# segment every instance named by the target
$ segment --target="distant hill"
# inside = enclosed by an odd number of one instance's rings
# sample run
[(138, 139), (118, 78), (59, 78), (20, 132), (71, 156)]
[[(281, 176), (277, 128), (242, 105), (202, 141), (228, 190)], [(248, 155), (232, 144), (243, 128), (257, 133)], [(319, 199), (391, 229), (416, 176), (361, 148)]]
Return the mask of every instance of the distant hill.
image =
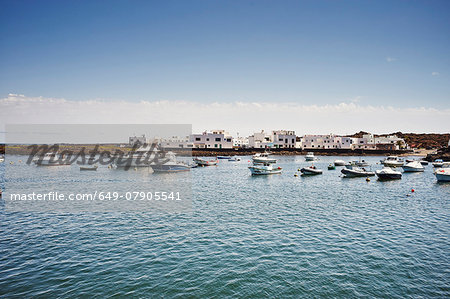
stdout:
[[(413, 133), (409, 133), (395, 132), (393, 133), (377, 135), (373, 135), (376, 137), (390, 135), (396, 135), (399, 137), (404, 139), (408, 145), (412, 148), (424, 148), (429, 149), (436, 148), (447, 147), (450, 137), (450, 133), (439, 134), (435, 133), (425, 133), (421, 134)], [(360, 132), (347, 136), (352, 137), (361, 138), (365, 134), (369, 134), (369, 133), (361, 131)]]

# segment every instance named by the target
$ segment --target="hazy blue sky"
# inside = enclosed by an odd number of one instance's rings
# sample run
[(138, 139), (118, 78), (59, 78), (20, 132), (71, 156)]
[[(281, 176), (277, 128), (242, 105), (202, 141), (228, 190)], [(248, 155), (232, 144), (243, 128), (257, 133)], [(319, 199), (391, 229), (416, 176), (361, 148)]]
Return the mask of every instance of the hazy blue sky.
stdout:
[(6, 97), (10, 93), (75, 100), (116, 99), (131, 101), (178, 100), (204, 102), (250, 101), (255, 102), (292, 102), (306, 105), (315, 104), (322, 105), (353, 101), (366, 105), (392, 105), (396, 107), (418, 107), (449, 108), (450, 91), (450, 1), (181, 1), (12, 1), (0, 1), (0, 97)]

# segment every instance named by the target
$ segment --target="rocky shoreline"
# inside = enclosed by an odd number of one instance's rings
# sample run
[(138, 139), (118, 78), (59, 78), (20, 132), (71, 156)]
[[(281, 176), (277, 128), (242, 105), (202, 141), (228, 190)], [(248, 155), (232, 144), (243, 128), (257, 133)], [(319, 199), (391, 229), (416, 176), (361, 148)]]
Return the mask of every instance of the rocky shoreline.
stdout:
[(425, 159), (430, 162), (434, 161), (437, 159), (441, 159), (446, 162), (449, 162), (450, 160), (450, 147), (444, 147), (440, 149), (435, 153), (427, 155)]
[[(307, 151), (293, 148), (291, 149), (270, 149), (270, 152), (274, 155), (290, 156), (293, 155), (306, 155), (307, 152), (312, 152), (316, 155), (321, 156), (379, 156), (396, 155), (400, 156), (413, 155), (417, 155), (411, 150), (364, 150), (358, 149), (354, 150), (346, 149), (317, 149), (313, 151), (309, 150)], [(194, 149), (180, 149), (168, 149), (180, 155), (186, 156), (246, 156), (257, 154), (265, 151), (265, 149), (242, 148), (238, 149), (202, 149), (198, 148)], [(114, 144), (101, 144), (97, 145), (93, 144), (79, 144), (75, 145), (63, 144), (58, 146), (59, 152), (66, 151), (70, 151), (77, 153), (83, 149), (87, 154), (94, 150), (98, 152), (106, 152), (112, 155), (115, 153), (121, 153), (126, 154), (133, 148), (122, 145)], [(9, 145), (3, 148), (3, 153), (10, 155), (27, 155), (31, 154), (32, 150), (28, 145)], [(432, 159), (436, 156), (433, 156), (429, 159)]]

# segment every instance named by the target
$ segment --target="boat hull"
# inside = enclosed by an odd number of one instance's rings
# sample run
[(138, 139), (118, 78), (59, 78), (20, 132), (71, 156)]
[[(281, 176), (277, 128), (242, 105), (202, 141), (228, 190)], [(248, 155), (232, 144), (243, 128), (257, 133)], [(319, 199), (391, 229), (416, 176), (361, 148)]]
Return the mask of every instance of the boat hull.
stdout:
[(265, 175), (280, 174), (282, 173), (282, 169), (281, 168), (271, 169), (267, 169), (255, 166), (250, 166), (248, 167), (251, 172), (252, 175)]
[(436, 172), (436, 177), (437, 181), (442, 182), (450, 182), (450, 173), (442, 173)]
[(348, 169), (346, 168), (341, 170), (341, 173), (345, 175), (345, 177), (363, 177), (374, 176), (375, 174), (374, 172), (362, 171), (357, 171), (352, 169)]
[(425, 170), (422, 166), (422, 168), (415, 167), (403, 166), (402, 167), (405, 173), (406, 172), (423, 172)]
[(302, 174), (305, 175), (319, 175), (323, 173), (322, 170), (318, 169), (304, 168), (302, 168), (301, 171)]
[(402, 175), (401, 173), (376, 173), (377, 176), (379, 180), (396, 180), (401, 179)]
[(341, 160), (336, 160), (335, 162), (334, 160), (334, 165), (337, 166), (345, 166), (345, 161)]

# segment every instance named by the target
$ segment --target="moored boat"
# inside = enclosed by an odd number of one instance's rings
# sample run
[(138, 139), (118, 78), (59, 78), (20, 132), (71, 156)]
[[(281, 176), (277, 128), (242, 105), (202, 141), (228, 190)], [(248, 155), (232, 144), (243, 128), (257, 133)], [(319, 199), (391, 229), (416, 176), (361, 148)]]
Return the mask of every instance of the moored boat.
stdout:
[(217, 156), (217, 159), (227, 159), (227, 160), (231, 159), (231, 156)]
[(277, 161), (276, 159), (269, 157), (269, 153), (267, 152), (263, 152), (265, 153), (257, 153), (252, 157), (253, 163), (276, 163)]
[(402, 175), (403, 174), (399, 171), (393, 170), (392, 168), (388, 167), (384, 167), (383, 169), (379, 170), (376, 171), (376, 175), (377, 175), (379, 180), (388, 180), (401, 179)]
[(155, 164), (152, 164), (152, 167), (155, 172), (178, 172), (189, 171), (192, 167), (184, 163), (180, 162), (177, 161), (175, 153), (171, 152), (167, 152), (162, 158), (158, 159)]
[(334, 163), (335, 166), (344, 166), (345, 165), (345, 161), (341, 160), (335, 160)]
[(444, 163), (445, 162), (441, 159), (436, 159), (433, 163), (432, 161), (432, 165), (435, 167), (442, 167)]
[(437, 181), (442, 182), (450, 182), (450, 162), (444, 162), (441, 168), (437, 169), (435, 172), (435, 174)]
[(429, 163), (429, 162), (425, 160), (421, 160), (420, 163), (424, 166), (428, 165)]
[(366, 169), (358, 167), (354, 167), (350, 169), (346, 168), (345, 168), (341, 170), (341, 173), (344, 174), (344, 177), (363, 177), (374, 176), (376, 172), (368, 171)]
[(404, 161), (398, 157), (396, 156), (388, 156), (387, 158), (381, 161), (384, 166), (391, 167), (399, 167), (403, 165), (404, 163)]
[(316, 157), (315, 157), (313, 152), (308, 152), (306, 156), (305, 155), (305, 160), (308, 161), (315, 161), (316, 159)]
[(302, 173), (302, 175), (318, 175), (323, 173), (324, 172), (320, 169), (316, 168), (316, 166), (308, 166), (310, 167), (305, 167), (300, 170)]
[(329, 164), (328, 166), (328, 170), (335, 170), (336, 168), (337, 167), (333, 164)]
[(416, 161), (412, 161), (402, 166), (404, 172), (423, 172), (425, 169), (420, 162)]
[(218, 160), (208, 160), (196, 157), (195, 159), (194, 157), (194, 161), (197, 165), (202, 167), (207, 166), (214, 166), (218, 164)]
[(273, 167), (272, 163), (270, 163), (264, 162), (266, 163), (255, 164), (251, 166), (248, 167), (251, 172), (252, 175), (265, 175), (278, 174), (282, 173), (282, 168), (280, 167)]
[(98, 169), (98, 165), (96, 164), (92, 165), (86, 165), (80, 166), (80, 171), (96, 171)]
[(4, 156), (0, 156), (0, 163), (4, 162), (5, 159)]

